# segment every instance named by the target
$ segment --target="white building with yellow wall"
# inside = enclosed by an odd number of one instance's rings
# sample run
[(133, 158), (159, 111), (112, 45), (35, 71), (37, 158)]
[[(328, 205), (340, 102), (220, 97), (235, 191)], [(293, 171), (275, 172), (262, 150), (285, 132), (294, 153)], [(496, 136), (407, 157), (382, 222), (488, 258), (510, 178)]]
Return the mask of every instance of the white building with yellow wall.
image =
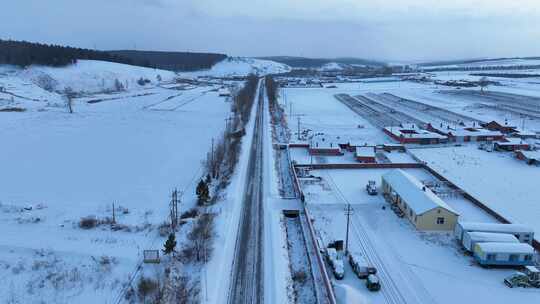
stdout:
[(384, 194), (388, 196), (393, 204), (397, 204), (399, 208), (417, 229), (422, 231), (453, 230), (458, 220), (459, 214), (449, 206), (445, 202), (413, 176), (400, 169), (396, 169), (389, 172), (382, 176), (382, 189)]

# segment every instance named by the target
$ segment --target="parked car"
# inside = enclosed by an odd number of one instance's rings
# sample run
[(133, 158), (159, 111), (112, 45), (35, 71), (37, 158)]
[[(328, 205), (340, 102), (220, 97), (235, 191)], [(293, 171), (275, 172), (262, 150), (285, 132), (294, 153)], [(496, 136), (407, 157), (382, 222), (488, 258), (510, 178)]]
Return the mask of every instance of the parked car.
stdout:
[(381, 287), (379, 278), (374, 274), (369, 274), (366, 280), (366, 287), (367, 287), (369, 291), (376, 291), (380, 290)]

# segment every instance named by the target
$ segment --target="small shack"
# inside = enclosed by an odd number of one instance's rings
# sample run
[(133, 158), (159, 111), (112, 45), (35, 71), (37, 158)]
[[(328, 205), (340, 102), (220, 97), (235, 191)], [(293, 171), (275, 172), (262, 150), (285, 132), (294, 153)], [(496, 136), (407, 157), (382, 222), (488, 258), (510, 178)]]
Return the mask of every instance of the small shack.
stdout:
[(473, 252), (474, 257), (479, 264), (487, 266), (493, 265), (510, 266), (518, 266), (533, 265), (533, 257), (535, 253), (534, 248), (528, 244), (522, 243), (511, 243), (489, 242), (475, 244)]
[(453, 230), (459, 216), (459, 214), (449, 206), (439, 197), (417, 179), (399, 168), (389, 172), (382, 176), (382, 184), (383, 194), (390, 199), (391, 203), (396, 205), (405, 215), (418, 230)]
[(530, 150), (530, 146), (527, 142), (520, 138), (510, 137), (502, 141), (495, 142), (494, 145), (495, 149), (499, 151), (506, 151), (525, 150)]
[(540, 165), (540, 151), (532, 151), (520, 150), (516, 150), (515, 153), (517, 158), (526, 162), (527, 164), (532, 165)]
[(371, 146), (365, 146), (363, 147), (356, 147), (355, 156), (356, 160), (362, 163), (376, 163), (376, 158), (375, 147)]
[(344, 154), (339, 144), (339, 138), (335, 139), (329, 136), (321, 135), (315, 135), (310, 139), (309, 146), (309, 154), (312, 155), (336, 156), (342, 155)]

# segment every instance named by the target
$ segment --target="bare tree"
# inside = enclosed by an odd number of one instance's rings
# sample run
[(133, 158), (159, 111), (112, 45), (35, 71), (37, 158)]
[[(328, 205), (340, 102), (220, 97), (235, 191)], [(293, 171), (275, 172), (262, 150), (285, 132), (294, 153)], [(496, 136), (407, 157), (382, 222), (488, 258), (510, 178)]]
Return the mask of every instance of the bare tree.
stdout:
[(199, 262), (202, 260), (206, 261), (212, 253), (212, 241), (215, 234), (214, 229), (214, 220), (215, 214), (205, 213), (200, 215), (196, 222), (194, 224), (192, 230), (188, 233), (187, 237), (192, 243), (195, 251), (196, 257), (196, 261)]

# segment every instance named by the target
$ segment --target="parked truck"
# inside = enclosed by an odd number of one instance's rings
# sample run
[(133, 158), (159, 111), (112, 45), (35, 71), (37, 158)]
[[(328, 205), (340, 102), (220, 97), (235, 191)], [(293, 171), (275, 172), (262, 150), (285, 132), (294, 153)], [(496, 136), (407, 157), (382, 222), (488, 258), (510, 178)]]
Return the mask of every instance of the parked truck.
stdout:
[(366, 190), (369, 195), (377, 195), (378, 193), (376, 185), (376, 182), (373, 180), (369, 180), (367, 185), (366, 186)]
[(357, 276), (361, 279), (365, 279), (371, 274), (375, 274), (377, 273), (377, 269), (369, 264), (366, 259), (362, 254), (354, 252), (349, 252), (348, 256), (349, 264), (350, 264), (352, 269)]
[(328, 244), (326, 250), (326, 257), (328, 262), (332, 268), (334, 275), (336, 279), (340, 280), (344, 278), (343, 247), (343, 240), (338, 240)]
[(339, 280), (343, 279), (344, 275), (344, 266), (342, 258), (341, 258), (339, 253), (337, 252), (335, 248), (327, 248), (327, 256), (328, 262), (331, 266), (335, 277)]

